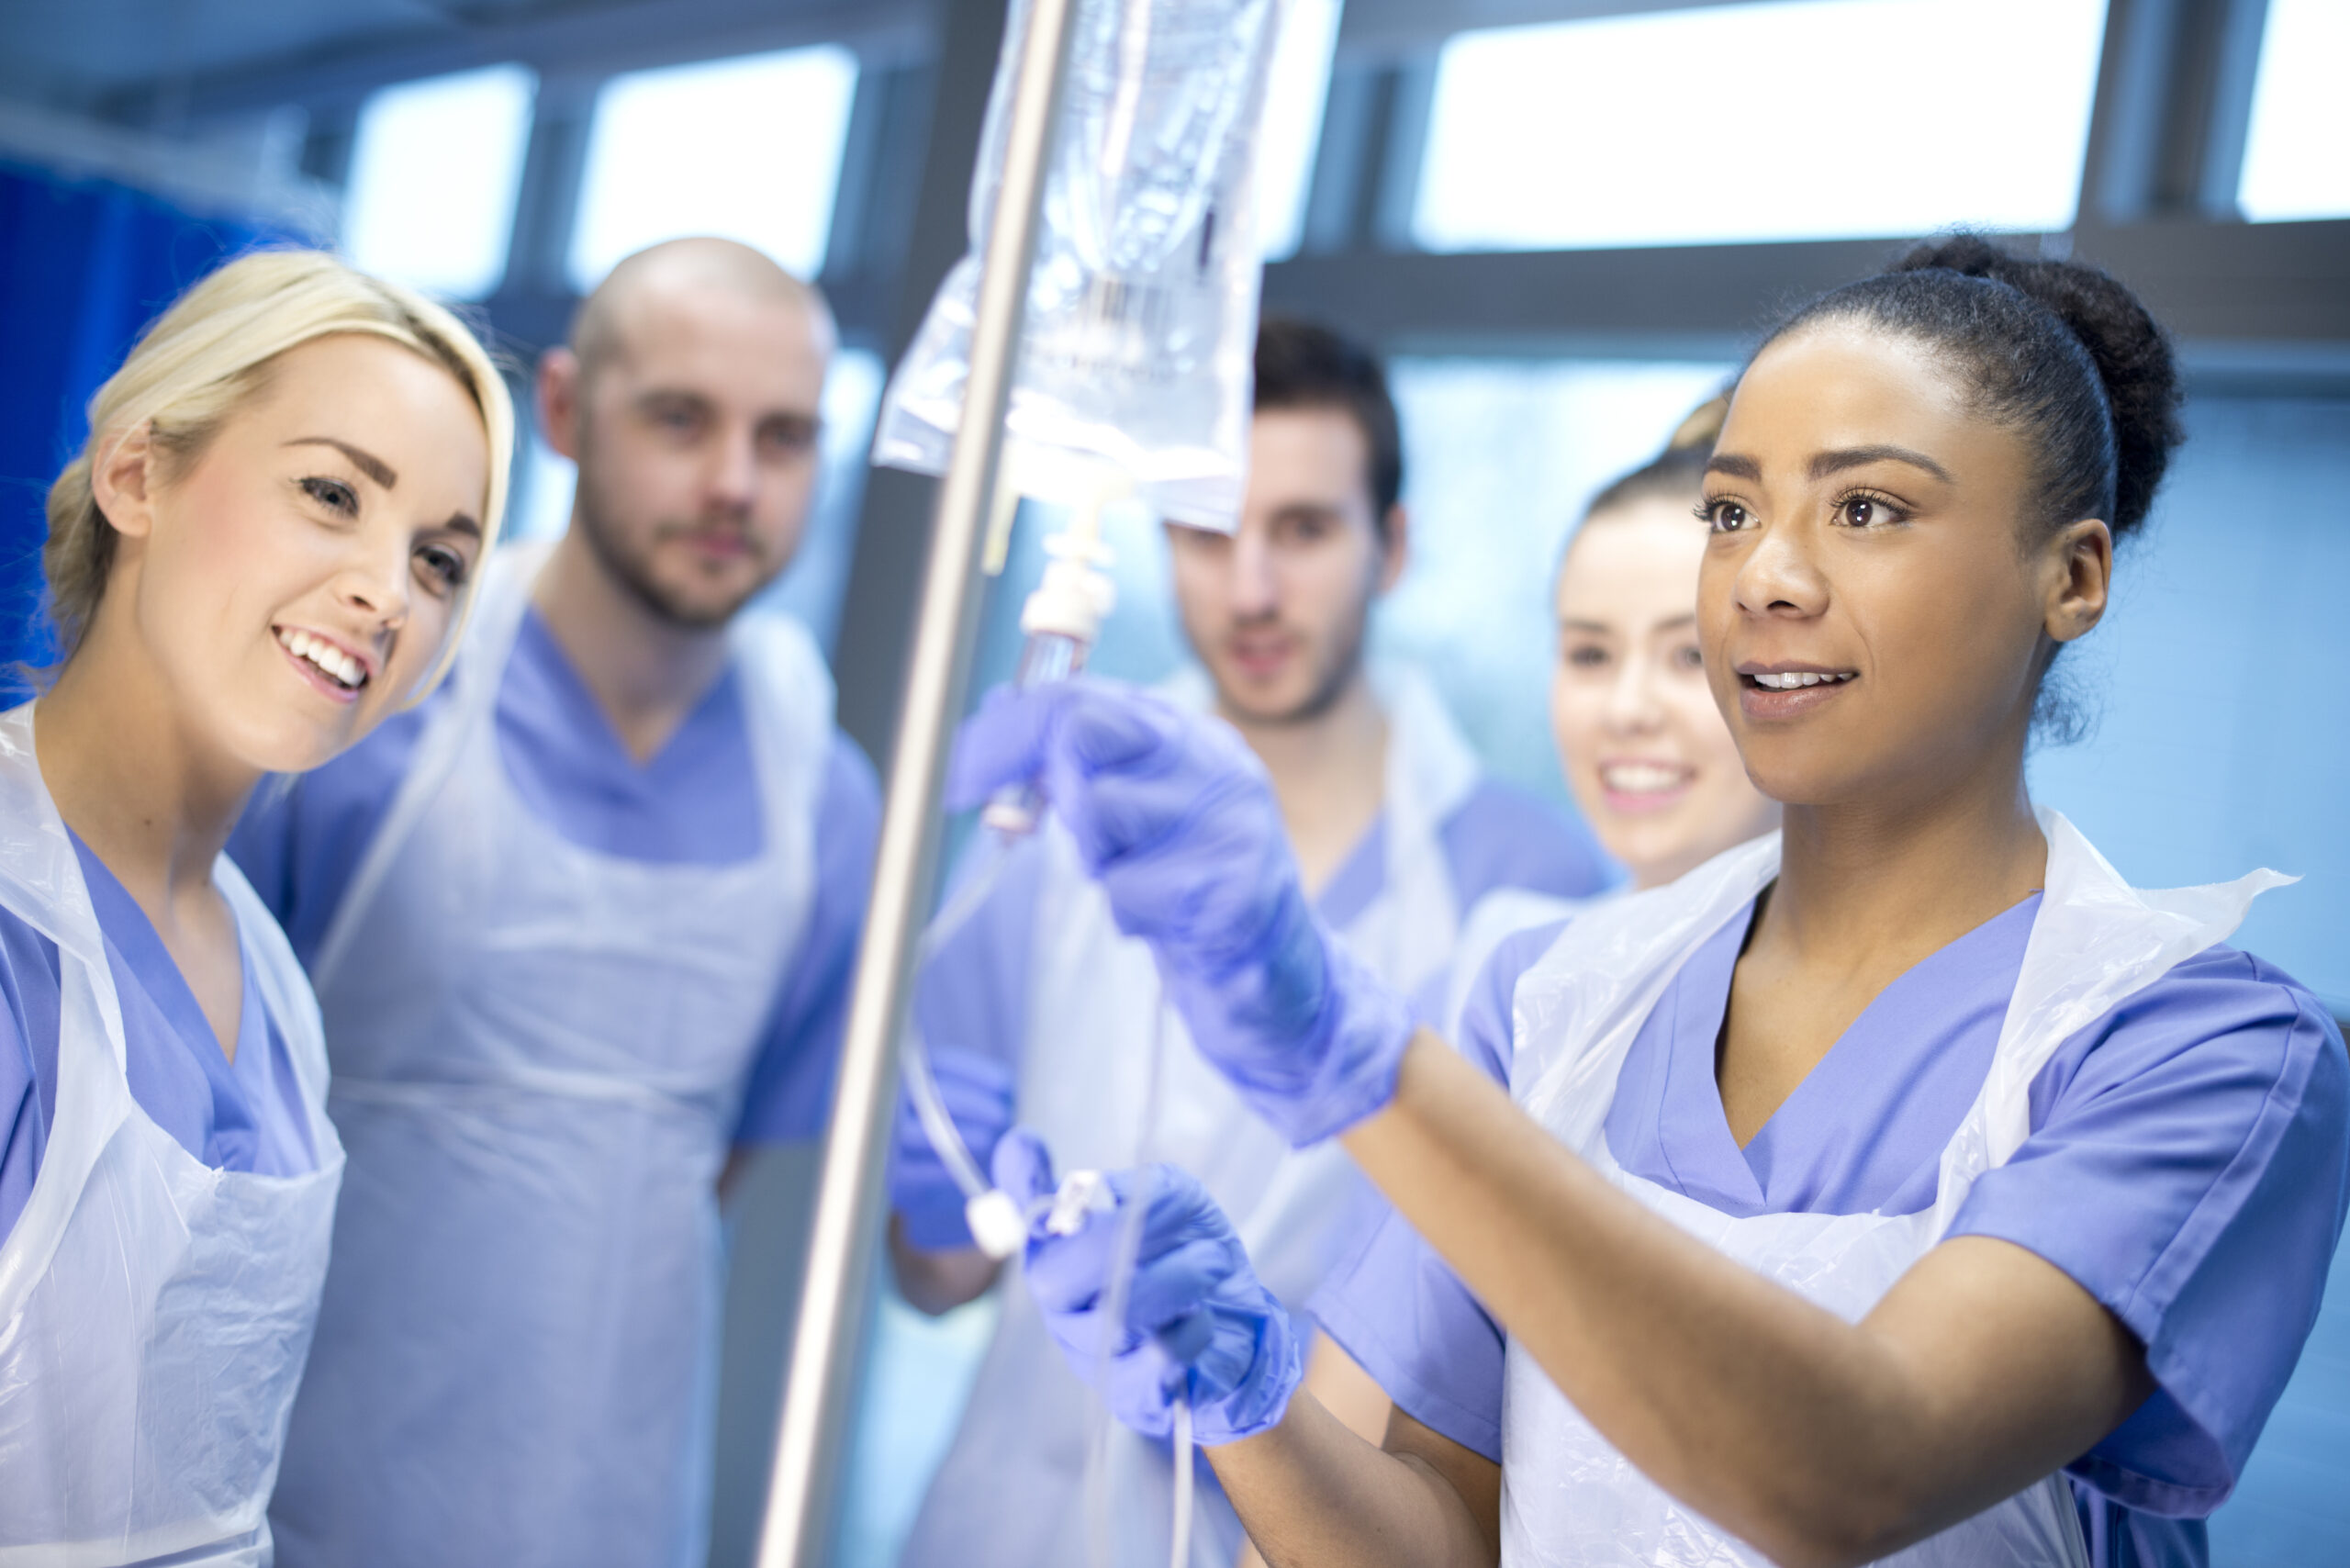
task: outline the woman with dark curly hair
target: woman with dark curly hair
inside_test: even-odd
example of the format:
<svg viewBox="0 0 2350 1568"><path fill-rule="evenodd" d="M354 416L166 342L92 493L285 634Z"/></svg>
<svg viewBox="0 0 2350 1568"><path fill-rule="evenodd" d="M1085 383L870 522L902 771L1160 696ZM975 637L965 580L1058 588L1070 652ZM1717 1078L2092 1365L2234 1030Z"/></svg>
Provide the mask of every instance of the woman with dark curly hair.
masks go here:
<svg viewBox="0 0 2350 1568"><path fill-rule="evenodd" d="M1141 1208L1139 1265L1123 1323L1102 1324L1115 1224L1031 1242L1027 1279L1075 1366L1132 1426L1165 1433L1180 1403L1270 1562L1592 1564L2174 1564L2205 1559L2201 1519L2228 1495L2312 1323L2344 1215L2350 1070L2335 1024L2292 979L2225 942L2273 872L2190 890L2132 890L2063 817L2030 801L2023 765L2049 666L2107 611L2117 543L2142 525L2178 433L2171 352L2141 304L2106 274L1956 237L1802 308L1744 369L1704 481L1699 633L1707 678L1751 778L1784 808L1784 832L1497 950L1450 1049L1410 1019L1311 919L1261 781L1225 736L1096 682L1002 700L973 722L957 771L961 795L1039 778L1129 930L1147 936L1198 1046L1295 1143L1337 1137L1398 1212L1316 1302L1318 1316L1396 1400L1383 1448L1356 1439L1296 1388L1294 1334L1211 1204L1177 1171L1113 1177L1122 1209ZM1051 1184L1042 1147L1016 1135L998 1150L997 1182L1021 1197ZM1467 1290L1394 1289L1396 1256Z"/></svg>

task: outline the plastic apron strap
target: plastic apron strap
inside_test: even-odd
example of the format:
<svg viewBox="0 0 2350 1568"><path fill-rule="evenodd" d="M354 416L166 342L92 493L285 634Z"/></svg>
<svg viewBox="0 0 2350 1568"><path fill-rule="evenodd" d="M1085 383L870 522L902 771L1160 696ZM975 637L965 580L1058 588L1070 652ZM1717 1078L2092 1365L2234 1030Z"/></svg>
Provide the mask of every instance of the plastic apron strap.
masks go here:
<svg viewBox="0 0 2350 1568"><path fill-rule="evenodd" d="M1943 1156L1932 1224L1938 1237L1952 1224L1977 1176L2007 1161L2030 1136L2030 1087L2059 1046L2186 960L2232 935L2258 894L2298 879L2264 868L2226 883L2172 890L2133 890L2063 814L2043 806L2037 813L2049 849L2042 900L2003 1023L1998 1047L1976 1104Z"/></svg>
<svg viewBox="0 0 2350 1568"><path fill-rule="evenodd" d="M1458 941L1461 912L1442 838L1443 826L1474 792L1483 772L1428 678L1415 669L1401 668L1379 679L1391 723L1382 805L1386 886L1351 941L1389 983L1408 993L1449 962Z"/></svg>
<svg viewBox="0 0 2350 1568"><path fill-rule="evenodd" d="M449 676L455 688L439 715L430 723L383 823L369 845L332 918L311 969L313 986L322 993L331 985L375 897L414 827L431 807L464 749L493 712L508 660L530 607L532 589L553 548L550 541L507 545L493 557L468 633L468 642Z"/></svg>
<svg viewBox="0 0 2350 1568"><path fill-rule="evenodd" d="M57 1091L41 1173L0 1251L0 1323L12 1318L46 1271L100 1152L133 1108L124 1072L127 1052L119 1002L89 895L70 836L39 774L34 745L34 701L0 714L0 905L56 944L61 956L60 1037ZM68 1041L104 1039L109 1056L68 1047Z"/></svg>

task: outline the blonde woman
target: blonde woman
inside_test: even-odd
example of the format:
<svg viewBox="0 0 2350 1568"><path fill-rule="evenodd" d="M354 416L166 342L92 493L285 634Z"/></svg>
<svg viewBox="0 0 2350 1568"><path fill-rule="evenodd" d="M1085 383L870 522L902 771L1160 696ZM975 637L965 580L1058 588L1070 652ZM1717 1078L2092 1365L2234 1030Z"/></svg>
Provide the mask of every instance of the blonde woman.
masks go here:
<svg viewBox="0 0 2350 1568"><path fill-rule="evenodd" d="M1754 788L1710 693L1697 641L1695 588L1707 532L1693 512L1729 401L1721 397L1695 409L1655 459L1609 483L1590 503L1562 557L1552 588L1558 640L1550 695L1551 728L1566 781L1584 822L1625 874L1628 892L1662 886L1729 848L1777 828L1780 808ZM1427 1014L1441 1027L1456 1026L1470 984L1501 940L1511 933L1561 918L1581 903L1512 889L1488 896L1467 915L1438 1010ZM1440 999L1423 993L1424 1010Z"/></svg>
<svg viewBox="0 0 2350 1568"><path fill-rule="evenodd" d="M446 311L312 252L253 253L218 269L157 320L92 402L89 442L51 488L44 563L63 659L39 698L0 716L0 1560L263 1563L271 1555L264 1511L319 1300L343 1155L324 1110L326 1066L315 1002L280 933L220 849L262 777L316 767L431 687L446 661L504 504L512 415L504 386L475 339Z"/></svg>

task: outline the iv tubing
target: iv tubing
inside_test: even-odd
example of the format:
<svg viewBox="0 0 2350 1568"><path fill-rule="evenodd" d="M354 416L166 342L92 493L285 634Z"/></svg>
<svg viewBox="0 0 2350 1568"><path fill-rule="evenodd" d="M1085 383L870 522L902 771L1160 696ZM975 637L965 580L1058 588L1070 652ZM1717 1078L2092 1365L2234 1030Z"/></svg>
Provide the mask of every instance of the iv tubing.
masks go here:
<svg viewBox="0 0 2350 1568"><path fill-rule="evenodd" d="M900 1057L908 1090L926 1137L968 1200L979 1198L990 1189L990 1178L979 1168L944 1103L930 1067L926 1044L916 1027L910 1027ZM964 925L992 893L1009 860L1006 843L999 834L986 834L985 860L947 902L923 935L917 961L917 971Z"/></svg>
<svg viewBox="0 0 2350 1568"><path fill-rule="evenodd" d="M912 1029L901 1052L901 1070L925 1135L968 1199L981 1197L990 1187L944 1103L929 1067L926 1043ZM985 904L1009 862L1010 840L990 832L982 863L952 895L923 934L919 962L926 962ZM1171 1523L1170 1568L1188 1568L1195 1489L1195 1454L1192 1414L1187 1394L1178 1394L1173 1409L1174 1506ZM1112 1354L1137 1267L1141 1233L1150 1194L1136 1189L1113 1237L1109 1294L1100 1354L1105 1361ZM1086 1484L1090 1557L1103 1568L1112 1562L1112 1535L1107 1482L1109 1428L1106 1421L1098 1427L1089 1452ZM1136 1155L1138 1165L1155 1138L1167 1038L1164 988L1154 988L1151 1039ZM1047 1205L1041 1199L1028 1216L1033 1224Z"/></svg>

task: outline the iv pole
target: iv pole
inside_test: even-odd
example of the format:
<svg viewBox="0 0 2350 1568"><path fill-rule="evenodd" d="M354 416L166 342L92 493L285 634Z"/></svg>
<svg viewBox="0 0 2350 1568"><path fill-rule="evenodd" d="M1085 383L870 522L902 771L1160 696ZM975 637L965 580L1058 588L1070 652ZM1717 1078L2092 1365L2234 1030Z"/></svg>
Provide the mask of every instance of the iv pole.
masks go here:
<svg viewBox="0 0 2350 1568"><path fill-rule="evenodd" d="M871 1293L886 1143L895 1104L897 1056L919 934L934 890L942 829L940 805L946 748L966 692L982 581L981 549L1001 475L1004 428L1035 250L1046 162L1064 92L1076 0L1030 0L1000 186L986 245L970 345L968 379L949 466L940 492L833 1107L756 1561L757 1568L823 1568L857 1381L855 1352Z"/></svg>

